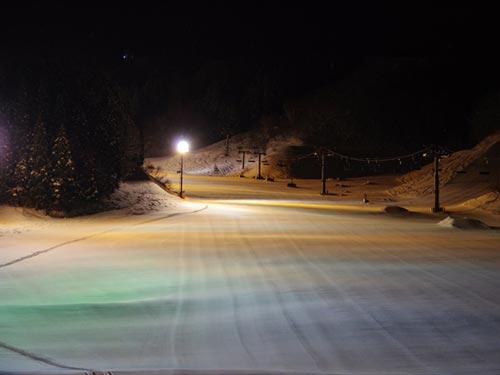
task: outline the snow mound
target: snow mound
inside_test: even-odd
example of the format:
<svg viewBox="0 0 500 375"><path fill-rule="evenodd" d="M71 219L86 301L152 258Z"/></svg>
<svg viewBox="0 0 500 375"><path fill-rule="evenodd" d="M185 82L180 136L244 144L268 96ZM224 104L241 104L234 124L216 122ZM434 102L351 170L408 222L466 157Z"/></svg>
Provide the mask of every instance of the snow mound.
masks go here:
<svg viewBox="0 0 500 375"><path fill-rule="evenodd" d="M476 198L471 199L463 203L465 206L473 208L478 208L486 210L498 215L500 212L500 195L499 191L493 191L486 194L480 196Z"/></svg>
<svg viewBox="0 0 500 375"><path fill-rule="evenodd" d="M398 206L387 206L382 210L386 213L391 215L402 216L410 214L410 211L402 207Z"/></svg>
<svg viewBox="0 0 500 375"><path fill-rule="evenodd" d="M473 148L469 150L464 150L453 153L450 157L442 158L440 162L440 186L446 185L459 175L462 175L463 182L473 182L477 179L482 167L489 169L495 169L487 165L490 159L494 161L498 159L500 152L500 131L487 137ZM410 194L419 195L423 195L432 193L434 188L433 163L432 162L419 170L413 171L399 178L401 185L388 190L388 193L394 195L405 195ZM491 176L491 180L497 177L493 172ZM496 182L492 181L493 185Z"/></svg>
<svg viewBox="0 0 500 375"><path fill-rule="evenodd" d="M154 211L159 211L168 208L178 207L177 198L166 193L162 189L152 182L148 181L135 181L122 183L119 188L111 196L105 203L109 209L127 209L129 214L139 215Z"/></svg>
<svg viewBox="0 0 500 375"><path fill-rule="evenodd" d="M453 218L448 216L448 217L439 222L438 225L449 228L468 229L491 229L491 227L482 222L482 221L465 217L463 218Z"/></svg>

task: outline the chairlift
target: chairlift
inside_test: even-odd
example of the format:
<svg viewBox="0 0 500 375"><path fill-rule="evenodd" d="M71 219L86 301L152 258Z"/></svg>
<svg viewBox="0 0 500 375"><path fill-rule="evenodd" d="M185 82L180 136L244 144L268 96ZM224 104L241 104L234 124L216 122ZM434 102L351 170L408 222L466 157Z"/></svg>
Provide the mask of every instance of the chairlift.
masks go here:
<svg viewBox="0 0 500 375"><path fill-rule="evenodd" d="M242 160L241 159L237 159L236 162L242 162Z"/></svg>
<svg viewBox="0 0 500 375"><path fill-rule="evenodd" d="M255 160L251 158L247 161L249 162L253 162L251 163L255 162Z"/></svg>

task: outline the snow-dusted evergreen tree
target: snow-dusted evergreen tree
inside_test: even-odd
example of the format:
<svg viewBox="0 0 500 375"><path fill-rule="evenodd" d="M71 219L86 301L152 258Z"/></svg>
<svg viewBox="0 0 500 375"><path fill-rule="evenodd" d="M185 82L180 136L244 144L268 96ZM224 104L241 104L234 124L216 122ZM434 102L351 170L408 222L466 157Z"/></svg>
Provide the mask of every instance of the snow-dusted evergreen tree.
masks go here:
<svg viewBox="0 0 500 375"><path fill-rule="evenodd" d="M50 206L50 199L51 183L49 175L51 165L49 155L49 146L45 124L39 120L32 133L31 142L29 149L28 166L28 179L26 188L27 192L27 199L29 204L37 209L44 208Z"/></svg>
<svg viewBox="0 0 500 375"><path fill-rule="evenodd" d="M27 200L27 188L29 177L29 152L27 144L25 142L20 148L17 154L17 161L14 166L12 175L10 176L11 184L9 191L12 198L13 203L20 205L26 204Z"/></svg>
<svg viewBox="0 0 500 375"><path fill-rule="evenodd" d="M139 136L130 112L130 106L106 73L89 70L86 66L62 67L47 61L40 70L18 70L13 64L4 75L0 68L0 105L1 125L9 134L9 143L0 161L0 201L46 210L50 212L79 211L110 195L133 168L142 163L143 154L139 142L135 141Z"/></svg>
<svg viewBox="0 0 500 375"><path fill-rule="evenodd" d="M51 184L52 209L66 212L74 208L74 204L77 202L78 192L76 184L76 173L72 156L69 139L63 126L61 126L54 141L52 152Z"/></svg>
<svg viewBox="0 0 500 375"><path fill-rule="evenodd" d="M73 149L75 161L78 171L77 179L76 183L78 187L79 191L78 199L81 204L96 203L100 198L100 190L97 184L96 177L96 166L95 157L91 151L92 149L91 144L95 143L95 135L87 120L87 117L81 105L78 104L74 106L71 116L71 122L79 128L77 136L79 147ZM77 150L79 155L75 155Z"/></svg>
<svg viewBox="0 0 500 375"><path fill-rule="evenodd" d="M10 101L8 108L8 114L11 133L15 147L10 147L11 164L7 173L8 192L10 197L10 201L17 205L23 205L27 204L27 185L29 177L29 147L31 135L30 130L32 114L31 112L32 108L31 103L30 96L27 88L25 82L21 82L17 91L16 100Z"/></svg>
<svg viewBox="0 0 500 375"><path fill-rule="evenodd" d="M123 179L126 173L126 158L125 160L126 133L125 128L127 125L124 119L123 110L118 95L105 80L100 87L94 87L91 95L90 108L86 108L89 115L89 122L95 135L91 146L92 152L95 156L95 179L102 196L107 196L113 192L118 186L119 182Z"/></svg>

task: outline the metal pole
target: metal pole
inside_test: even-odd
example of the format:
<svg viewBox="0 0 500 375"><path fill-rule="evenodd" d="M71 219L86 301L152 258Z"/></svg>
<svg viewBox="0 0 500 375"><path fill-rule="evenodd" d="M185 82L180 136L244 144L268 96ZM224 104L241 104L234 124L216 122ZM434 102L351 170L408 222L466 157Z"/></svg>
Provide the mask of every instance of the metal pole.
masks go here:
<svg viewBox="0 0 500 375"><path fill-rule="evenodd" d="M322 186L322 190L321 195L326 195L326 184L325 165L325 153L322 149L321 154L321 172Z"/></svg>
<svg viewBox="0 0 500 375"><path fill-rule="evenodd" d="M182 199L184 195L183 194L183 154L181 154L181 169L180 186L180 191L179 195Z"/></svg>
<svg viewBox="0 0 500 375"><path fill-rule="evenodd" d="M258 175L257 179L263 179L263 177L261 175L261 159L262 153L259 152L258 156L259 158Z"/></svg>
<svg viewBox="0 0 500 375"><path fill-rule="evenodd" d="M226 134L226 138L225 151L225 156L229 156L229 134Z"/></svg>
<svg viewBox="0 0 500 375"><path fill-rule="evenodd" d="M242 151L243 155L242 160L242 168L244 171L245 167L245 161L246 151Z"/></svg>
<svg viewBox="0 0 500 375"><path fill-rule="evenodd" d="M439 184L439 155L435 154L434 157L434 188L435 200L434 205L433 212L441 212L442 208L440 207L439 198L440 189Z"/></svg>

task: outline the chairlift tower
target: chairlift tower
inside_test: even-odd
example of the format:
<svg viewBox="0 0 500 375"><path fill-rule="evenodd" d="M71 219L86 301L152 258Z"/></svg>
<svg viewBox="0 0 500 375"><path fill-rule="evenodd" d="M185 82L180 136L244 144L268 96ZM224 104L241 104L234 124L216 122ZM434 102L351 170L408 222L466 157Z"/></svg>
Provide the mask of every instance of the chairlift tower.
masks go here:
<svg viewBox="0 0 500 375"><path fill-rule="evenodd" d="M258 155L258 175L256 178L260 180L263 180L264 178L261 173L262 161L262 155L266 156L266 153L260 149L255 149L253 153L256 155Z"/></svg>
<svg viewBox="0 0 500 375"><path fill-rule="evenodd" d="M242 147L238 147L238 151L241 156L241 158L236 161L238 162L242 162L242 165L241 169L244 170L245 168L246 154L252 153L248 150L244 150Z"/></svg>
<svg viewBox="0 0 500 375"><path fill-rule="evenodd" d="M326 162L325 157L327 156L331 156L331 154L326 151L323 147L321 147L318 153L314 153L320 158L321 164L321 176L322 186L320 194L323 195L327 195L326 184L326 172L325 170L326 166Z"/></svg>
<svg viewBox="0 0 500 375"><path fill-rule="evenodd" d="M434 176L434 207L431 208L431 211L435 213L444 211L444 208L440 206L440 180L439 176L440 168L440 159L444 157L448 157L450 153L444 150L442 147L432 146L428 152L423 154L424 157L429 156L434 158L434 166L433 170Z"/></svg>

